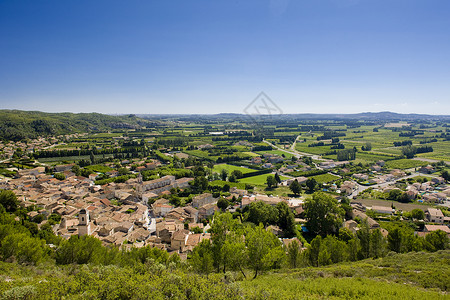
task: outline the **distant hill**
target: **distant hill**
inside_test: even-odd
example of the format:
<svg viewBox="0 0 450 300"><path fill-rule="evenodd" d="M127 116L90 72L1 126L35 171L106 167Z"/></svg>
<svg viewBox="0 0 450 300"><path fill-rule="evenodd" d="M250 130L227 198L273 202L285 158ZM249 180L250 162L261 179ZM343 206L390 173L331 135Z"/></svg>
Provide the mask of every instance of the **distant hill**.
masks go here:
<svg viewBox="0 0 450 300"><path fill-rule="evenodd" d="M133 115L114 116L96 113L48 113L36 111L4 110L0 110L0 139L12 140L16 141L39 136L66 134L78 132L87 132L107 130L122 128L139 128L146 125L149 121L141 119Z"/></svg>
<svg viewBox="0 0 450 300"><path fill-rule="evenodd" d="M279 120L281 121L320 120L351 120L390 121L440 120L450 121L450 115L438 115L416 114L403 114L385 111L386 112L367 112L352 114L323 114L305 113L301 114L261 115L263 119L269 119L275 121ZM140 114L137 116L148 119L171 118L187 120L244 120L248 119L248 115L235 113L222 113L218 114L188 114L184 115L178 114L179 115L157 114Z"/></svg>

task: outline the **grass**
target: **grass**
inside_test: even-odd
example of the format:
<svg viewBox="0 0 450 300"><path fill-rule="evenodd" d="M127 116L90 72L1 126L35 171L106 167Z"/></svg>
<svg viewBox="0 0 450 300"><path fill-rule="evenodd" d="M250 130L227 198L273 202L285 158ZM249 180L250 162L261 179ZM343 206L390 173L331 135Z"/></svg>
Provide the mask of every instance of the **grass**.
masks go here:
<svg viewBox="0 0 450 300"><path fill-rule="evenodd" d="M266 153L270 153L270 154L282 156L288 159L292 158L293 155L289 153L279 150L272 150L270 151L256 151L257 154L262 155ZM288 151L290 150L288 149L287 149Z"/></svg>
<svg viewBox="0 0 450 300"><path fill-rule="evenodd" d="M266 181L268 176L274 176L271 174L264 174L262 175L254 176L246 178L240 179L239 182L244 183L246 183L254 185L266 185ZM281 176L280 175L280 179L283 180L288 179L287 177Z"/></svg>
<svg viewBox="0 0 450 300"><path fill-rule="evenodd" d="M216 164L218 165L214 165L213 171L220 174L224 168L230 175L234 170L238 170L240 171L244 174L252 172L256 171L255 170L247 168L232 165L224 164Z"/></svg>
<svg viewBox="0 0 450 300"><path fill-rule="evenodd" d="M111 168L103 165L91 165L86 167L86 169L88 169L94 172L105 173L114 169Z"/></svg>
<svg viewBox="0 0 450 300"><path fill-rule="evenodd" d="M340 178L341 177L334 175L330 174L326 173L328 174L322 174L313 176L310 178L314 178L319 184L324 183L326 183L331 182Z"/></svg>
<svg viewBox="0 0 450 300"><path fill-rule="evenodd" d="M253 280L245 280L238 283L243 292L245 299L449 299L450 297L447 293L450 289L450 250L433 253L422 253L395 254L379 259L372 259L351 263L343 263L325 267L296 269L291 271L286 271L260 276Z"/></svg>
<svg viewBox="0 0 450 300"><path fill-rule="evenodd" d="M396 169L407 169L414 168L426 165L427 165L430 163L421 161L409 159L399 159L397 160L393 160L387 161L385 165L387 168Z"/></svg>

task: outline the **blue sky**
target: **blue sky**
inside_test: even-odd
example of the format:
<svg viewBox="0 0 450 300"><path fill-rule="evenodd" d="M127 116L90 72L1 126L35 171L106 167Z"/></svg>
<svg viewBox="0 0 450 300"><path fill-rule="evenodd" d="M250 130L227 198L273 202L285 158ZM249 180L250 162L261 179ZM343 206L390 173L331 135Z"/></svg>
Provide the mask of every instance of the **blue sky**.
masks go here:
<svg viewBox="0 0 450 300"><path fill-rule="evenodd" d="M241 112L262 90L286 113L349 113L386 110L404 113L450 114L450 0L335 0L185 1L117 1L111 0L41 1L1 0L0 8L0 108L26 110L117 113L200 113Z"/></svg>

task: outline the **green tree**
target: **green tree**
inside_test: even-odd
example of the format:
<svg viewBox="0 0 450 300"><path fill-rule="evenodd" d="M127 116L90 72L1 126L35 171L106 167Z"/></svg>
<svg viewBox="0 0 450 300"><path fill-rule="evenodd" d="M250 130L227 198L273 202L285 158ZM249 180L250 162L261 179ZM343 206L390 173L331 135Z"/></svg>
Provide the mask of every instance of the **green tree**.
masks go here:
<svg viewBox="0 0 450 300"><path fill-rule="evenodd" d="M14 192L13 191L5 190L0 190L0 204L5 208L6 212L14 212L18 209L19 205L19 202Z"/></svg>
<svg viewBox="0 0 450 300"><path fill-rule="evenodd" d="M288 238L296 236L295 219L294 215L292 211L286 202L282 201L282 202L277 203L276 208L278 211L278 220L277 225L283 230L284 236Z"/></svg>
<svg viewBox="0 0 450 300"><path fill-rule="evenodd" d="M225 198L220 198L217 203L218 208L222 210L223 211L225 211L229 205L229 201Z"/></svg>
<svg viewBox="0 0 450 300"><path fill-rule="evenodd" d="M290 189L294 194L295 195L299 195L301 191L301 187L296 178L290 185L289 187Z"/></svg>
<svg viewBox="0 0 450 300"><path fill-rule="evenodd" d="M370 256L374 258L379 258L384 256L386 252L386 241L381 232L380 229L376 229L371 232L370 239Z"/></svg>
<svg viewBox="0 0 450 300"><path fill-rule="evenodd" d="M307 221L306 225L309 231L315 234L319 234L325 236L328 234L337 232L340 227L342 223L342 217L344 213L342 209L338 207L338 203L336 199L335 199L329 195L322 192L317 192L312 195L312 198L306 200L304 206L305 214Z"/></svg>
<svg viewBox="0 0 450 300"><path fill-rule="evenodd" d="M209 231L211 234L212 247L213 263L218 272L222 268L225 273L226 265L223 248L225 243L227 239L227 234L231 231L235 230L238 226L238 221L232 217L231 213L227 212L222 214L218 213L215 214Z"/></svg>
<svg viewBox="0 0 450 300"><path fill-rule="evenodd" d="M308 189L309 194L310 193L313 193L316 187L317 183L317 182L314 178L311 178L307 179L306 183L305 183Z"/></svg>
<svg viewBox="0 0 450 300"><path fill-rule="evenodd" d="M255 271L253 278L257 278L258 272L268 269L280 267L282 262L285 257L285 253L279 240L273 233L264 229L265 228L261 225L254 228L249 229L246 235L246 243L248 251L249 261L249 266Z"/></svg>
<svg viewBox="0 0 450 300"><path fill-rule="evenodd" d="M292 268L297 268L299 264L300 256L300 243L295 239L287 245L287 252L289 267Z"/></svg>
<svg viewBox="0 0 450 300"><path fill-rule="evenodd" d="M441 175L442 179L443 177L446 182L450 181L450 175L448 171L446 170L444 170Z"/></svg>
<svg viewBox="0 0 450 300"><path fill-rule="evenodd" d="M276 172L274 177L277 183L277 184L281 183L281 179L278 173L277 174Z"/></svg>
<svg viewBox="0 0 450 300"><path fill-rule="evenodd" d="M272 224L277 224L278 220L278 210L274 207L261 201L251 203L248 207L248 211L246 214L245 220L253 223L257 225L261 223L265 226Z"/></svg>
<svg viewBox="0 0 450 300"><path fill-rule="evenodd" d="M232 173L236 179L239 179L243 177L243 173L239 170L234 170Z"/></svg>
<svg viewBox="0 0 450 300"><path fill-rule="evenodd" d="M235 271L240 271L245 278L246 276L244 269L248 261L248 253L247 248L245 244L244 237L241 233L231 231L227 234L225 242L222 248L223 255L224 271L227 269Z"/></svg>
<svg viewBox="0 0 450 300"><path fill-rule="evenodd" d="M426 246L427 250L432 251L445 250L448 246L449 242L449 238L445 232L441 230L437 230L428 234L425 236Z"/></svg>
<svg viewBox="0 0 450 300"><path fill-rule="evenodd" d="M21 263L36 264L44 257L45 253L46 246L44 241L38 238L34 238L24 233L18 233L16 234L8 235L2 242L1 252L4 259L14 256L20 264Z"/></svg>
<svg viewBox="0 0 450 300"><path fill-rule="evenodd" d="M402 251L403 247L403 239L404 239L403 235L403 230L400 228L396 227L390 231L387 237L388 245L389 250L399 253L404 252Z"/></svg>
<svg viewBox="0 0 450 300"><path fill-rule="evenodd" d="M223 181L227 181L226 180L228 176L228 171L226 169L222 169L221 174L221 178Z"/></svg>
<svg viewBox="0 0 450 300"><path fill-rule="evenodd" d="M88 235L80 237L76 235L72 235L67 241L63 241L60 245L56 251L56 262L59 264L70 264L74 263L81 264L94 263L98 263L102 260L103 248L100 240L97 239Z"/></svg>
<svg viewBox="0 0 450 300"><path fill-rule="evenodd" d="M413 209L411 212L411 216L412 218L417 220L421 220L425 219L425 214L423 210L419 209Z"/></svg>
<svg viewBox="0 0 450 300"><path fill-rule="evenodd" d="M198 244L193 250L191 257L191 264L194 270L198 273L204 274L208 274L212 272L214 267L213 251L212 249L211 240L205 239Z"/></svg>
<svg viewBox="0 0 450 300"><path fill-rule="evenodd" d="M61 181L66 179L66 176L62 173L55 173L54 175L54 179L55 178L59 180L61 180Z"/></svg>
<svg viewBox="0 0 450 300"><path fill-rule="evenodd" d="M274 176L273 175L269 175L268 177L267 175L266 181L267 187L270 189L277 187L277 182Z"/></svg>

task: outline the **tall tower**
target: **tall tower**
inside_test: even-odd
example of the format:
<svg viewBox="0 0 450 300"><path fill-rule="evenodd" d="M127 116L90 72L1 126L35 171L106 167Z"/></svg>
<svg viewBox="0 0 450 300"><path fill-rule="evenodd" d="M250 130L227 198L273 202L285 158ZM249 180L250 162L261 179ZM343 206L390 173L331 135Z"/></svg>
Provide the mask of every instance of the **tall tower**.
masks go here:
<svg viewBox="0 0 450 300"><path fill-rule="evenodd" d="M85 209L84 208L80 210L78 218L79 218L78 231L78 235L81 236L86 235L90 235L91 233L89 216L89 212Z"/></svg>

